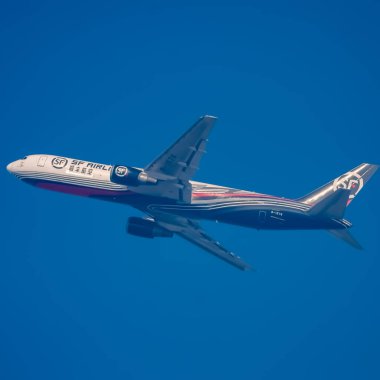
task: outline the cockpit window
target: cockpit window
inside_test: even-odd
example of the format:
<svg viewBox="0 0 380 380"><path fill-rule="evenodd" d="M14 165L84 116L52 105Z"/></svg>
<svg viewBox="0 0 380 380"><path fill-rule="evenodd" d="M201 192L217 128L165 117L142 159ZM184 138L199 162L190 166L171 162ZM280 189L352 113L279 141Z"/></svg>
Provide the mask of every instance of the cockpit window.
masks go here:
<svg viewBox="0 0 380 380"><path fill-rule="evenodd" d="M27 159L28 157L29 156L25 156L24 158L23 156L23 160Z"/></svg>

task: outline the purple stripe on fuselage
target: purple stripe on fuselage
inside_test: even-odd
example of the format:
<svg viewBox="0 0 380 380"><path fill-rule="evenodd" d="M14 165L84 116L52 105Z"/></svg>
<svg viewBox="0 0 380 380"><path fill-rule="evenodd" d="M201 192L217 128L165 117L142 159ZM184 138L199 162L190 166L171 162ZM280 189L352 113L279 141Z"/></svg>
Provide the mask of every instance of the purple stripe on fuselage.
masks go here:
<svg viewBox="0 0 380 380"><path fill-rule="evenodd" d="M104 189L88 187L77 185L61 183L54 182L37 179L22 179L26 182L30 183L30 184L40 188L69 194L88 197L91 196L116 196L132 194L132 192L128 190L126 191L119 191Z"/></svg>

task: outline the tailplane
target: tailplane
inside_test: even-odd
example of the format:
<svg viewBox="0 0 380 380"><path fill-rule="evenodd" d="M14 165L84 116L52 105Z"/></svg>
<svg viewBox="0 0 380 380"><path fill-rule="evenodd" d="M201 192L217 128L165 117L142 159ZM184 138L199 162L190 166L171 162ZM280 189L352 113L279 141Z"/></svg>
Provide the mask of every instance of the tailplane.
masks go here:
<svg viewBox="0 0 380 380"><path fill-rule="evenodd" d="M347 207L361 190L363 187L373 175L379 167L378 165L364 163L333 180L303 197L298 199L298 201L314 206L330 197L340 189L344 189L350 191L346 200L346 205Z"/></svg>
<svg viewBox="0 0 380 380"><path fill-rule="evenodd" d="M344 241L353 247L359 250L362 250L363 248L360 244L353 236L348 229L333 229L331 230L327 230L328 232L337 238L340 239Z"/></svg>

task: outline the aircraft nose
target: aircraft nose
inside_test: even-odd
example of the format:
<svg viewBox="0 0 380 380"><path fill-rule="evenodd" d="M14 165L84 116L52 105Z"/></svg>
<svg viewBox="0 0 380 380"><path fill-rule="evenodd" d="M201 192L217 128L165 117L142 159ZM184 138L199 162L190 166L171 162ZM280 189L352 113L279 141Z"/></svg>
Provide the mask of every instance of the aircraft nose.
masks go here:
<svg viewBox="0 0 380 380"><path fill-rule="evenodd" d="M6 168L8 172L13 173L14 171L14 162L9 163L6 167Z"/></svg>
<svg viewBox="0 0 380 380"><path fill-rule="evenodd" d="M21 164L21 160L17 160L10 163L6 166L7 171L13 174L19 170L22 165Z"/></svg>

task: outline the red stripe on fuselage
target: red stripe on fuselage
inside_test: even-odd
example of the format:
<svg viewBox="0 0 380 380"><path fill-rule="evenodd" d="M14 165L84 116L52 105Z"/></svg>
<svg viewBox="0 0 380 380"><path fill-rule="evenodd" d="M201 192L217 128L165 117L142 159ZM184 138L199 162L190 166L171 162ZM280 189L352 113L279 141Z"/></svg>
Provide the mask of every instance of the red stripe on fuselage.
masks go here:
<svg viewBox="0 0 380 380"><path fill-rule="evenodd" d="M199 198L203 197L228 198L265 198L278 199L288 201L293 201L290 199L277 197L269 195L257 193L223 193L201 192L195 192L192 194L194 198L195 197Z"/></svg>

